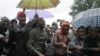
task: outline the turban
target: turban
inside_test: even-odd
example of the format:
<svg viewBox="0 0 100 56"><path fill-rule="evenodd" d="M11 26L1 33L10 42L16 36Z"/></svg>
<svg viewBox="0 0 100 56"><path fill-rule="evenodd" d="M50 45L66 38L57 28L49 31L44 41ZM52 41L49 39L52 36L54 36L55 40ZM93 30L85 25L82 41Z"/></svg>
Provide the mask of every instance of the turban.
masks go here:
<svg viewBox="0 0 100 56"><path fill-rule="evenodd" d="M19 11L17 14L17 18L22 17L26 17L25 13L23 11Z"/></svg>
<svg viewBox="0 0 100 56"><path fill-rule="evenodd" d="M63 23L62 21L61 28L61 32L63 35L64 31L64 27L68 27L69 30L70 26L70 23L68 21L64 21Z"/></svg>
<svg viewBox="0 0 100 56"><path fill-rule="evenodd" d="M63 27L67 27L70 28L70 23L68 21L64 21L63 23L62 21L61 28Z"/></svg>

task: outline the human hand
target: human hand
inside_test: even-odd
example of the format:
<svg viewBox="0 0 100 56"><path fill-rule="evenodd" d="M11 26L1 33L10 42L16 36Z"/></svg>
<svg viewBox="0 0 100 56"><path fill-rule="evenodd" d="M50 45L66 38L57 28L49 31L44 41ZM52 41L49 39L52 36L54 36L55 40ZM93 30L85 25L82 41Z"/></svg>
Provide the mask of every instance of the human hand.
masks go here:
<svg viewBox="0 0 100 56"><path fill-rule="evenodd" d="M4 35L0 34L0 39L4 38Z"/></svg>
<svg viewBox="0 0 100 56"><path fill-rule="evenodd" d="M92 50L96 51L100 51L100 48L92 48Z"/></svg>
<svg viewBox="0 0 100 56"><path fill-rule="evenodd" d="M8 54L9 52L9 50L5 49L3 49L3 54Z"/></svg>
<svg viewBox="0 0 100 56"><path fill-rule="evenodd" d="M62 46L65 48L67 48L67 46L64 42Z"/></svg>
<svg viewBox="0 0 100 56"><path fill-rule="evenodd" d="M39 54L39 56L45 56L43 54Z"/></svg>
<svg viewBox="0 0 100 56"><path fill-rule="evenodd" d="M80 50L80 49L84 48L81 46L75 46L75 48Z"/></svg>

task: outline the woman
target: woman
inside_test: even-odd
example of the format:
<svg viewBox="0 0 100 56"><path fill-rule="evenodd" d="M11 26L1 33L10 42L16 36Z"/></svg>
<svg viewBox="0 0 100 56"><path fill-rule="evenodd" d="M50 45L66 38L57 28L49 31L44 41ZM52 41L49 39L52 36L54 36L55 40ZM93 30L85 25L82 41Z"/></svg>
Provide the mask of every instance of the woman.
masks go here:
<svg viewBox="0 0 100 56"><path fill-rule="evenodd" d="M89 35L86 36L84 43L85 50L84 50L87 55L88 56L100 56L100 28L98 27L94 27L93 29L93 33Z"/></svg>

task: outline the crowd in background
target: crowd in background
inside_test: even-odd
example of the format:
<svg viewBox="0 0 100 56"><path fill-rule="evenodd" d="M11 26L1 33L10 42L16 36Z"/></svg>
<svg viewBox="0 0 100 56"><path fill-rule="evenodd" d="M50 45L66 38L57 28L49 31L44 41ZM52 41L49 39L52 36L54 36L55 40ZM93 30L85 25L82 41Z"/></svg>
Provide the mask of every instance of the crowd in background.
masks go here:
<svg viewBox="0 0 100 56"><path fill-rule="evenodd" d="M45 20L43 18L39 18L38 15L39 14L35 14L34 18L33 20L28 22L27 24L26 21L26 14L25 16L24 12L21 11L17 13L17 20L15 19L14 19L10 21L7 17L3 17L1 18L0 27L0 56L4 55L9 56L100 56L100 27L95 27L87 26L89 27L80 26L79 28L75 29L73 28L75 27L71 27L69 22L64 20L58 20L60 23L60 25L57 24L57 22L53 22L51 26L45 24ZM60 26L60 28L57 27ZM18 20L18 22L16 21Z"/></svg>

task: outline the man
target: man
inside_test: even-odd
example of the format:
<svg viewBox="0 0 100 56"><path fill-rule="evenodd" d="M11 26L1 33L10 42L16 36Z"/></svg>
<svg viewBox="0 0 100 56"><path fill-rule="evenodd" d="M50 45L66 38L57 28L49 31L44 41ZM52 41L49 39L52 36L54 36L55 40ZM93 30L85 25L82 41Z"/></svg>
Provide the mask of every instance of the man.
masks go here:
<svg viewBox="0 0 100 56"><path fill-rule="evenodd" d="M37 23L37 27L32 29L30 32L29 37L29 39L27 43L27 47L29 51L32 55L33 56L44 56L45 54L44 55L45 51L45 42L46 42L48 38L47 39L48 36L46 32L44 30L45 24L45 20L44 22L43 18L40 18Z"/></svg>
<svg viewBox="0 0 100 56"><path fill-rule="evenodd" d="M67 47L69 40L68 32L70 28L69 22L68 24L65 20L61 25L61 27L59 31L56 31L54 38L54 44L56 48L55 49L55 55L53 56L67 56Z"/></svg>
<svg viewBox="0 0 100 56"><path fill-rule="evenodd" d="M0 25L1 23L0 29L1 27L0 32L1 33L6 36L7 31L8 33L9 23L9 19L7 17L3 17L2 16L1 21Z"/></svg>
<svg viewBox="0 0 100 56"><path fill-rule="evenodd" d="M7 17L3 17L1 18L0 27L0 36L1 34L2 38L0 38L0 54L1 56L2 52L6 52L4 51L2 51L6 48L6 44L8 41L9 29L9 19Z"/></svg>
<svg viewBox="0 0 100 56"><path fill-rule="evenodd" d="M88 56L100 56L100 35L99 37L100 32L100 28L98 27L94 27L93 30L92 34L91 34L87 36L86 37L84 41L84 46L85 50L84 51L87 55Z"/></svg>
<svg viewBox="0 0 100 56"><path fill-rule="evenodd" d="M25 26L26 24L26 16L24 12L20 11L19 13L18 11L17 18L19 22L19 24L15 27L14 27L10 33L9 38L8 47L7 48L9 49L9 53L8 56L27 56L26 45L26 44L28 37L25 37L26 34L25 33L27 29Z"/></svg>
<svg viewBox="0 0 100 56"><path fill-rule="evenodd" d="M81 49L84 47L84 40L86 35L86 31L85 27L81 26L77 29L77 35L72 38L69 44L70 45L70 49L71 53L70 56L84 56L84 55Z"/></svg>
<svg viewBox="0 0 100 56"><path fill-rule="evenodd" d="M26 26L28 30L29 31L36 27L37 26L37 22L39 18L38 14L36 14L35 13L34 18L31 22L30 20Z"/></svg>

